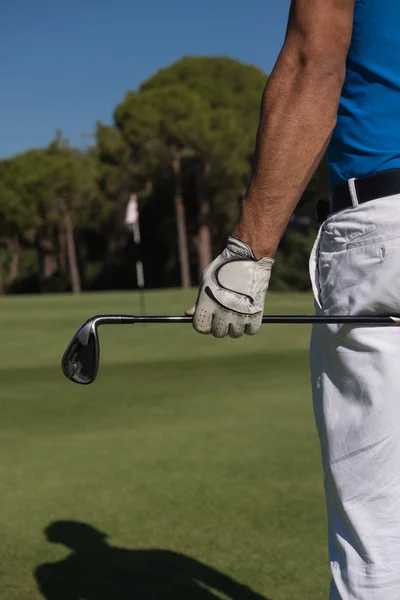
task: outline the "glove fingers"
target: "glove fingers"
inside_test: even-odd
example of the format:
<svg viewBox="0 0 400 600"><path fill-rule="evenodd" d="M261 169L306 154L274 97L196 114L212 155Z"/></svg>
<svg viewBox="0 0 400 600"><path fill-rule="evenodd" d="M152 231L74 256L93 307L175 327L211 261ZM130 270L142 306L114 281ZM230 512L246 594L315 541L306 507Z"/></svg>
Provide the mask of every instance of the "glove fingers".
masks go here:
<svg viewBox="0 0 400 600"><path fill-rule="evenodd" d="M193 323L194 329L198 332L202 334L211 334L211 329L214 313L209 307L208 309L204 308L196 307L193 318Z"/></svg>
<svg viewBox="0 0 400 600"><path fill-rule="evenodd" d="M253 335L257 334L262 324L262 314L258 315L255 317L251 319L251 321L246 324L245 329L245 334L249 335Z"/></svg>
<svg viewBox="0 0 400 600"><path fill-rule="evenodd" d="M211 329L211 333L217 338L222 338L228 335L229 328L230 322L227 314L226 314L221 311L217 311L214 315L212 321Z"/></svg>
<svg viewBox="0 0 400 600"><path fill-rule="evenodd" d="M254 335L260 329L265 296L268 287L273 259L265 257L257 261L250 247L239 240L229 238L228 245L220 256L215 259L203 273L193 317L193 325L196 331L205 334L211 334L219 339L228 335L233 338L240 338L243 334ZM194 310L188 310L186 314L192 315Z"/></svg>
<svg viewBox="0 0 400 600"><path fill-rule="evenodd" d="M245 330L245 324L240 322L238 319L233 319L229 326L229 336L232 338L239 338L244 334Z"/></svg>

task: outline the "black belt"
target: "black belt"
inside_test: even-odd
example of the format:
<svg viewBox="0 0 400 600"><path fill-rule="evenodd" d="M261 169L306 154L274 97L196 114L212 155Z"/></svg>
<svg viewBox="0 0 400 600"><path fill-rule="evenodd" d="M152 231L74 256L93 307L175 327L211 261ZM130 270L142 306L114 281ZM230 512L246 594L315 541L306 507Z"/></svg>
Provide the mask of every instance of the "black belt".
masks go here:
<svg viewBox="0 0 400 600"><path fill-rule="evenodd" d="M354 180L354 184L358 202L360 204L380 198L400 194L400 169L395 169L360 178ZM318 221L321 223L331 214L344 209L353 207L353 204L348 183L346 183L333 189L330 203L326 202L319 203L317 210Z"/></svg>

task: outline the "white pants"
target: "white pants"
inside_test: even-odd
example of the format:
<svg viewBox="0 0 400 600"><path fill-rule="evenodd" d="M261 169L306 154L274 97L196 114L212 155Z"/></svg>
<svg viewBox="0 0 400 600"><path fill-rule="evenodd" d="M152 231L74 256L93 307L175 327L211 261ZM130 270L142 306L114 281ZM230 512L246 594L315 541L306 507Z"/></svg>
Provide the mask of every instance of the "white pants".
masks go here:
<svg viewBox="0 0 400 600"><path fill-rule="evenodd" d="M400 600L400 327L316 325L313 330L311 345L311 368L315 416L321 444L329 528L329 549L332 577L330 600ZM400 314L400 195L369 202L359 206L353 190L353 207L332 215L321 227L310 260L310 271L318 315Z"/></svg>

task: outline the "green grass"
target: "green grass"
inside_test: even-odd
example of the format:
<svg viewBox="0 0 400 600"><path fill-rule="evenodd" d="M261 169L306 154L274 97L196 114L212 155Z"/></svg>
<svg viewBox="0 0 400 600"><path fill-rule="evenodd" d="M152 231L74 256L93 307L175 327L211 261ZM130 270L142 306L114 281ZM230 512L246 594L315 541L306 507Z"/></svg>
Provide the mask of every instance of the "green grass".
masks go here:
<svg viewBox="0 0 400 600"><path fill-rule="evenodd" d="M34 600L42 597L35 579L35 571L44 583L45 597L52 600L205 600L224 597L234 600L321 600L327 597L328 579L324 504L318 443L313 420L308 367L308 326L265 326L256 338L217 340L196 335L189 325L152 325L101 328L102 357L98 380L90 387L77 386L63 378L58 363L67 342L84 319L98 312L137 312L138 296L126 293L7 298L0 301L0 453L0 534L0 597L4 600ZM191 302L194 292L169 291L148 293L148 311L157 314L181 314ZM268 313L311 313L313 309L309 295L269 295ZM58 520L79 521L108 534L109 549L95 539L90 547L82 529L60 525L57 544L47 540L43 529ZM77 549L73 555L66 544Z"/></svg>

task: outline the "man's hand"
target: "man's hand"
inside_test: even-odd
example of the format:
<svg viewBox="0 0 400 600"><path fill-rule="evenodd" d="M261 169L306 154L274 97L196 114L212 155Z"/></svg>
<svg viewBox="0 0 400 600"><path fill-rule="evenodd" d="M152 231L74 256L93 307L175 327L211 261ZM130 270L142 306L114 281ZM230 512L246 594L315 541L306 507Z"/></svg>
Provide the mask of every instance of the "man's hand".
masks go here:
<svg viewBox="0 0 400 600"><path fill-rule="evenodd" d="M212 333L215 337L220 338L230 335L235 338L241 337L244 333L253 335L257 333L262 323L265 295L268 288L272 266L274 262L273 258L265 257L257 260L249 246L237 239L230 237L227 246L221 255L214 260L204 272L194 312L193 323L195 329L199 332L205 334Z"/></svg>

